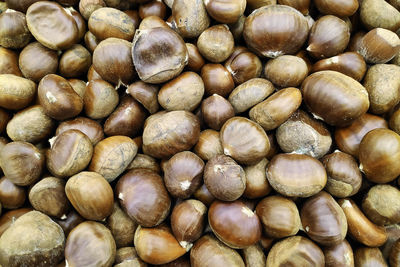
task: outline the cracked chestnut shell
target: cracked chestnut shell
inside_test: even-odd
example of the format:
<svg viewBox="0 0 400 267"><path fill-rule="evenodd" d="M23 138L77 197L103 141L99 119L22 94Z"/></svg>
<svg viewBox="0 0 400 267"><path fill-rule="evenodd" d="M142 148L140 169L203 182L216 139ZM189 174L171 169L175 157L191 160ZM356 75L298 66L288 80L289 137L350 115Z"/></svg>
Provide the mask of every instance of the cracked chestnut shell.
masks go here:
<svg viewBox="0 0 400 267"><path fill-rule="evenodd" d="M139 77L143 82L156 84L165 82L179 75L182 71L188 61L188 52L184 40L175 32L171 29L158 27L144 30L137 30L133 41L132 54L134 65Z"/></svg>
<svg viewBox="0 0 400 267"><path fill-rule="evenodd" d="M306 18L298 11L291 7L283 5L269 5L260 8L251 13L245 20L243 35L248 47L265 57L269 57L274 58L286 54L294 54L300 49L308 37L309 27Z"/></svg>
<svg viewBox="0 0 400 267"><path fill-rule="evenodd" d="M257 215L241 201L238 200L233 202L224 202L217 200L209 207L208 215L209 225L216 236L225 244L233 248L244 248L253 245L259 241L261 237L261 224Z"/></svg>
<svg viewBox="0 0 400 267"><path fill-rule="evenodd" d="M129 216L142 226L147 227L154 227L164 221L169 213L171 204L171 200L166 189L161 176L153 171L146 169L135 169L128 172L120 178L116 186L116 193L122 208Z"/></svg>

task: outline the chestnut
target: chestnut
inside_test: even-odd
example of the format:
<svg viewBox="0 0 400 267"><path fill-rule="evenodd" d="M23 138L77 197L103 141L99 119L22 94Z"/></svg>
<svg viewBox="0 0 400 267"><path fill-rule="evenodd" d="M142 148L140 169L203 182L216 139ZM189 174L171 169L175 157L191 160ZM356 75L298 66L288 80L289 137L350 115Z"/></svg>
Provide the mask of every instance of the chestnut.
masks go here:
<svg viewBox="0 0 400 267"><path fill-rule="evenodd" d="M278 3L281 5L285 5L290 6L298 10L299 11L304 15L308 15L309 12L310 0L278 0Z"/></svg>
<svg viewBox="0 0 400 267"><path fill-rule="evenodd" d="M94 70L105 80L114 84L118 87L122 84L123 85L127 85L132 82L136 74L133 61L131 52L132 48L132 43L122 39L111 37L113 38L108 38L100 42L95 49L92 56Z"/></svg>
<svg viewBox="0 0 400 267"><path fill-rule="evenodd" d="M54 175L60 177L70 177L85 169L88 165L92 157L93 151L93 146L89 138L79 130L71 129L60 134L50 141L51 148L47 151L46 160L48 170Z"/></svg>
<svg viewBox="0 0 400 267"><path fill-rule="evenodd" d="M244 259L246 266L261 267L267 266L266 265L266 256L263 251L262 246L258 244L257 244L250 246L242 250L242 255Z"/></svg>
<svg viewBox="0 0 400 267"><path fill-rule="evenodd" d="M65 217L69 210L69 203L65 191L65 181L60 178L50 177L46 177L37 183L30 189L29 194L29 201L33 207L37 210L42 212L49 216L54 216L60 218Z"/></svg>
<svg viewBox="0 0 400 267"><path fill-rule="evenodd" d="M200 133L200 126L198 118L193 114L187 111L171 111L166 113L161 114L156 117L150 116L145 124L143 134L143 144L142 148L144 153L157 158L167 158L179 152L188 150L197 143Z"/></svg>
<svg viewBox="0 0 400 267"><path fill-rule="evenodd" d="M175 110L182 110L193 111L200 103L203 97L204 93L204 84L200 76L193 72L184 72L177 77L162 86L158 93L158 101L161 106L166 110L170 111Z"/></svg>
<svg viewBox="0 0 400 267"><path fill-rule="evenodd" d="M324 255L321 249L314 243L307 238L300 236L295 236L293 237L289 237L278 242L273 245L268 254L267 259L267 266L282 266L286 265L297 266L310 266L321 267L325 266L325 260Z"/></svg>
<svg viewBox="0 0 400 267"><path fill-rule="evenodd" d="M117 9L109 7L102 7L92 12L89 18L88 23L88 27L90 31L98 40L102 40L113 37L130 41L133 39L135 32L135 28L134 23L126 13Z"/></svg>
<svg viewBox="0 0 400 267"><path fill-rule="evenodd" d="M171 232L170 228L164 225L151 228L142 228L140 225L135 232L134 243L138 256L145 262L157 265L168 263L180 257L185 254L187 250L181 246Z"/></svg>
<svg viewBox="0 0 400 267"><path fill-rule="evenodd" d="M257 104L261 102L271 94L274 92L275 88L271 82L265 79L261 78L253 78L241 84L234 89L229 96L228 100L232 105L234 109L236 114L241 113L249 109Z"/></svg>
<svg viewBox="0 0 400 267"><path fill-rule="evenodd" d="M84 217L83 219L76 211L72 210L66 215L62 217L64 219L59 219L55 220L62 228L65 234L65 236L69 236L68 235L72 229L76 227L76 226L84 221Z"/></svg>
<svg viewBox="0 0 400 267"><path fill-rule="evenodd" d="M85 93L86 87L86 82L82 80L73 78L69 79L68 80L73 90L82 98L83 98Z"/></svg>
<svg viewBox="0 0 400 267"><path fill-rule="evenodd" d="M285 196L292 197L309 197L315 195L324 188L327 182L327 175L324 166L317 160L308 155L296 154L276 154L269 163L267 169L267 178L271 186L279 193Z"/></svg>
<svg viewBox="0 0 400 267"><path fill-rule="evenodd" d="M246 178L245 173L242 167L236 163L233 159L225 155L216 155L207 162L205 166L204 173L204 182L207 188L212 195L216 198L225 201L233 201L239 198L243 193L245 189L246 183Z"/></svg>
<svg viewBox="0 0 400 267"><path fill-rule="evenodd" d="M246 187L243 195L247 198L252 199L263 197L270 193L272 188L271 188L266 177L266 167L269 161L265 158L253 165L246 166L244 169L246 176Z"/></svg>
<svg viewBox="0 0 400 267"><path fill-rule="evenodd" d="M288 120L279 126L276 132L276 138L280 148L285 152L290 153L294 152L298 154L306 154L316 158L320 158L328 152L332 144L332 139L328 130L322 122L312 118L305 112L301 110L296 110Z"/></svg>
<svg viewBox="0 0 400 267"><path fill-rule="evenodd" d="M224 65L232 75L234 82L238 85L243 83L251 79L260 77L262 69L261 61L257 56L246 49L241 49L244 48L239 46L235 48L234 52L231 55L226 61Z"/></svg>
<svg viewBox="0 0 400 267"><path fill-rule="evenodd" d="M135 99L128 95L124 95L121 100L117 108L113 111L104 123L104 133L109 136L118 135L132 136L136 136L142 131L144 123L146 116L146 111Z"/></svg>
<svg viewBox="0 0 400 267"><path fill-rule="evenodd" d="M29 30L36 39L43 45L54 50L62 50L67 49L79 41L79 30L73 16L65 9L62 6L55 2L45 1L40 1L31 5L26 12L26 19Z"/></svg>
<svg viewBox="0 0 400 267"><path fill-rule="evenodd" d="M149 2L141 4L139 7L139 15L142 20L146 17L151 16L157 16L163 19L166 17L167 10L166 5L163 1L159 0L153 0Z"/></svg>
<svg viewBox="0 0 400 267"><path fill-rule="evenodd" d="M174 0L172 7L172 28L176 29L177 33L184 38L193 38L197 37L205 30L209 27L210 23L210 18L209 18L203 1L191 0Z"/></svg>
<svg viewBox="0 0 400 267"><path fill-rule="evenodd" d="M400 12L388 2L380 0L368 0L360 2L359 14L360 12L360 19L363 24L367 29L380 28L384 28L392 31L396 31L400 25Z"/></svg>
<svg viewBox="0 0 400 267"><path fill-rule="evenodd" d="M301 91L298 89L293 87L289 87L281 90L275 93L262 102L256 105L250 110L249 115L252 120L256 122L264 128L264 130L272 130L278 127L288 119L299 107L301 105L302 99Z"/></svg>
<svg viewBox="0 0 400 267"><path fill-rule="evenodd" d="M358 158L359 150L359 146L361 141L366 134L370 131L374 129L381 128L388 128L388 124L385 119L381 117L366 113L357 119L350 125L346 127L342 128L336 128L335 135L335 141L340 150L353 156Z"/></svg>
<svg viewBox="0 0 400 267"><path fill-rule="evenodd" d="M150 29L137 30L133 41L132 54L134 65L140 79L147 83L154 83L156 84L165 82L179 75L182 71L188 61L188 53L185 43L181 37L171 29L158 27Z"/></svg>
<svg viewBox="0 0 400 267"><path fill-rule="evenodd" d="M389 260L390 266L398 267L400 263L400 239L398 239L394 244L391 250Z"/></svg>
<svg viewBox="0 0 400 267"><path fill-rule="evenodd" d="M338 203L341 207L347 219L348 229L349 235L359 242L367 246L372 247L377 247L383 245L386 241L388 237L385 228L376 225L369 220L362 212L354 202L354 201L348 198L338 200Z"/></svg>
<svg viewBox="0 0 400 267"><path fill-rule="evenodd" d="M220 130L224 123L230 118L234 117L235 113L233 108L229 101L219 95L215 94L203 100L201 105L201 109L204 122L211 128L215 130Z"/></svg>
<svg viewBox="0 0 400 267"><path fill-rule="evenodd" d="M306 62L301 58L296 56L288 55L283 55L271 60L269 60L265 66L264 72L267 79L276 85L280 87L295 87L299 86L308 75L308 68Z"/></svg>
<svg viewBox="0 0 400 267"><path fill-rule="evenodd" d="M337 266L350 267L354 266L354 259L353 250L349 243L345 238L344 240L337 244L332 246L324 247L323 250L325 258L325 266L328 267L335 267Z"/></svg>
<svg viewBox="0 0 400 267"><path fill-rule="evenodd" d="M136 169L140 169L142 168L151 170L157 173L160 173L161 171L159 164L156 159L150 156L144 154L140 154L138 153L132 161L127 168L127 170Z"/></svg>
<svg viewBox="0 0 400 267"><path fill-rule="evenodd" d="M384 245L380 248L385 259L390 260L390 255L392 250L396 250L396 242L400 237L400 225L396 224L394 225L385 226L385 229L388 236L388 238Z"/></svg>
<svg viewBox="0 0 400 267"><path fill-rule="evenodd" d="M223 266L240 267L244 267L245 265L239 253L235 250L227 246L216 238L210 235L204 235L195 243L190 252L190 262L192 267L213 266Z"/></svg>
<svg viewBox="0 0 400 267"><path fill-rule="evenodd" d="M81 131L84 134L88 137L93 145L95 145L104 138L104 135L102 127L98 122L85 117L77 117L77 118L70 120L64 121L60 123L56 130L56 136L60 135L61 134L66 131L73 129Z"/></svg>
<svg viewBox="0 0 400 267"><path fill-rule="evenodd" d="M75 44L70 48L63 53L60 59L59 66L59 71L62 76L68 78L75 77L79 77L85 75L92 63L91 56L90 52L83 46L79 44Z"/></svg>
<svg viewBox="0 0 400 267"><path fill-rule="evenodd" d="M84 40L85 46L92 54L99 43L100 41L89 31L87 31L84 36Z"/></svg>
<svg viewBox="0 0 400 267"><path fill-rule="evenodd" d="M360 169L366 176L366 178L376 183L385 183L390 182L397 178L400 174L400 167L398 163L400 159L400 136L396 133L388 129L376 129L367 133L362 140L360 144L359 153Z"/></svg>
<svg viewBox="0 0 400 267"><path fill-rule="evenodd" d="M18 54L14 51L12 49L8 49L3 47L0 47L0 74L13 74L17 76L22 76L21 69L20 71L18 60Z"/></svg>
<svg viewBox="0 0 400 267"><path fill-rule="evenodd" d="M106 3L102 0L80 0L79 3L79 10L83 17L87 20L89 19L91 14L96 10L103 7L106 7Z"/></svg>
<svg viewBox="0 0 400 267"><path fill-rule="evenodd" d="M169 212L171 204L171 201L162 179L157 173L147 169L133 169L120 178L116 186L116 194L123 209L126 213L140 225L146 227L153 227L163 222L166 218Z"/></svg>
<svg viewBox="0 0 400 267"><path fill-rule="evenodd" d="M256 213L259 218L261 222L265 233L268 237L275 238L282 238L290 236L296 235L302 226L298 209L295 203L291 200L287 198L281 196L275 195L277 196L270 196L263 199L257 204L256 209Z"/></svg>
<svg viewBox="0 0 400 267"><path fill-rule="evenodd" d="M54 127L54 121L50 117L46 115L44 109L39 105L34 105L19 112L15 114L12 118L8 123L6 128L7 134L13 141L23 141L33 143L37 143L45 139L50 136ZM37 126L40 125L40 127Z"/></svg>
<svg viewBox="0 0 400 267"><path fill-rule="evenodd" d="M370 104L370 112L376 114L381 114L385 113L389 111L396 106L400 97L400 93L398 89L400 85L400 81L396 78L400 73L400 67L392 64L377 64L370 67L367 72L364 79L363 84L368 92Z"/></svg>
<svg viewBox="0 0 400 267"><path fill-rule="evenodd" d="M115 180L128 166L136 155L138 148L137 144L130 138L126 136L113 136L104 139L96 144L93 151L93 155L88 170L93 171L100 174L109 182Z"/></svg>
<svg viewBox="0 0 400 267"><path fill-rule="evenodd" d="M42 78L48 74L55 74L57 71L59 62L57 52L48 48L44 46L38 42L33 42L24 47L19 56L19 66L23 75L27 78L33 80L31 81L39 82Z"/></svg>
<svg viewBox="0 0 400 267"><path fill-rule="evenodd" d="M69 234L65 244L65 261L67 266L86 266L90 265L99 266L111 267L114 262L116 253L116 245L111 232L107 227L97 222L89 221L85 221L76 226Z"/></svg>
<svg viewBox="0 0 400 267"><path fill-rule="evenodd" d="M234 23L238 21L239 17L243 15L246 7L246 1L242 0L229 1L219 0L210 0L205 2L205 5L207 12L212 18L221 23Z"/></svg>
<svg viewBox="0 0 400 267"><path fill-rule="evenodd" d="M12 110L17 110L22 109L28 106L33 100L37 91L36 84L30 80L11 74L0 74L0 107Z"/></svg>
<svg viewBox="0 0 400 267"><path fill-rule="evenodd" d="M215 63L219 63L224 61L232 54L234 47L234 38L227 25L223 24L221 25L214 25L202 32L198 38L197 42L197 46L201 55L209 61Z"/></svg>
<svg viewBox="0 0 400 267"><path fill-rule="evenodd" d="M169 23L168 25L167 22L161 19L160 17L156 16L147 16L149 17L145 17L140 23L138 30L146 30L160 27L168 29L170 29Z"/></svg>
<svg viewBox="0 0 400 267"><path fill-rule="evenodd" d="M173 208L171 215L171 228L173 233L180 245L184 248L190 249L194 242L201 237L202 234L205 227L205 222L207 211L207 207L199 200L190 199L179 203Z"/></svg>
<svg viewBox="0 0 400 267"><path fill-rule="evenodd" d="M220 137L223 148L224 154L229 156L241 163L248 164L252 164L256 163L267 155L270 147L269 140L265 132L260 125L244 117L233 117L225 122L225 123L221 129Z"/></svg>
<svg viewBox="0 0 400 267"><path fill-rule="evenodd" d="M235 86L234 81L232 76L229 72L227 68L220 64L205 64L201 69L201 77L204 83L206 95L210 95L217 94L223 97L227 96L231 93Z"/></svg>
<svg viewBox="0 0 400 267"><path fill-rule="evenodd" d="M7 9L6 11L0 14L0 45L5 48L17 49L22 48L28 44L31 38L31 34L28 28L25 14L21 12L10 9Z"/></svg>
<svg viewBox="0 0 400 267"><path fill-rule="evenodd" d="M8 0L4 1L7 7L9 8L7 9L11 9L19 11L25 13L29 7L31 5L34 3L40 1L38 0Z"/></svg>
<svg viewBox="0 0 400 267"><path fill-rule="evenodd" d="M194 152L201 158L204 160L209 160L216 155L221 154L223 154L223 150L221 142L219 136L219 132L216 131L211 129L206 129L200 133L199 139L197 143L194 148Z"/></svg>
<svg viewBox="0 0 400 267"><path fill-rule="evenodd" d="M83 101L81 97L74 91L68 81L62 77L58 75L54 74L47 74L40 82L38 88L38 96L40 104L43 108L46 114L51 117L57 120L63 120L71 118L76 116L82 111L83 107Z"/></svg>
<svg viewBox="0 0 400 267"><path fill-rule="evenodd" d="M314 24L311 29L308 44L307 50L313 57L318 58L322 58L331 57L342 53L347 46L349 42L350 38L350 30L348 26L345 21L335 16L330 15L326 15L318 19Z"/></svg>
<svg viewBox="0 0 400 267"><path fill-rule="evenodd" d="M76 10L75 10L73 6L76 6L73 4L66 8L75 21L78 29L78 38L79 42L82 40L86 32L87 28L86 22L82 15ZM81 0L70 0L77 2ZM57 1L59 2L63 1L61 0Z"/></svg>
<svg viewBox="0 0 400 267"><path fill-rule="evenodd" d="M38 148L31 144L26 142L16 141L6 144L2 149L0 155L0 162L1 168L7 178L12 182L17 185L24 186L32 184L38 180L42 172L45 162L45 158Z"/></svg>
<svg viewBox="0 0 400 267"><path fill-rule="evenodd" d="M204 161L195 154L189 151L184 151L176 154L169 159L166 163L163 168L164 174L164 182L166 187L168 191L173 197L178 198L184 199L189 197L200 187L202 179L204 167Z"/></svg>
<svg viewBox="0 0 400 267"><path fill-rule="evenodd" d="M134 247L123 247L118 249L117 248L116 255L114 265L116 267L132 266L137 267L147 267L147 264L141 260L138 256L136 251Z"/></svg>
<svg viewBox="0 0 400 267"><path fill-rule="evenodd" d="M186 47L188 52L188 63L186 67L190 70L193 71L199 72L201 69L205 63L205 62L198 49L197 46L191 43L186 43Z"/></svg>
<svg viewBox="0 0 400 267"><path fill-rule="evenodd" d="M322 162L326 170L328 177L327 184L325 190L327 191L333 196L341 198L352 196L356 194L359 190L361 186L362 182L362 176L357 164L356 160L350 155L339 151L335 151L335 152L327 155L322 158Z"/></svg>
<svg viewBox="0 0 400 267"><path fill-rule="evenodd" d="M367 66L366 63L361 55L355 52L346 52L330 58L322 59L316 62L312 67L312 72L316 72L320 71L327 70L337 71L349 76L356 80L360 82L364 76L367 70Z"/></svg>
<svg viewBox="0 0 400 267"><path fill-rule="evenodd" d="M26 198L26 191L23 187L16 185L10 180L6 177L2 177L0 180L0 200L2 208L9 209L14 209L22 207L24 205Z"/></svg>
<svg viewBox="0 0 400 267"><path fill-rule="evenodd" d="M20 208L18 209L13 209L7 212L3 213L1 217L0 218L0 236L20 217L25 214L33 210L32 208Z"/></svg>
<svg viewBox="0 0 400 267"><path fill-rule="evenodd" d="M367 266L386 267L388 266L379 248L361 247L357 249L356 249L354 254L354 258L355 266L365 267ZM397 265L392 265L395 266Z"/></svg>
<svg viewBox="0 0 400 267"><path fill-rule="evenodd" d="M83 99L84 105L84 109L87 116L93 119L97 119L104 118L110 115L114 110L118 104L119 100L119 96L118 93L113 86L109 83L103 80L92 80L88 82Z"/></svg>
<svg viewBox="0 0 400 267"><path fill-rule="evenodd" d="M395 187L388 185L376 185L371 188L365 196L362 202L362 209L368 218L373 222L378 225L388 225L400 223L400 191Z"/></svg>
<svg viewBox="0 0 400 267"><path fill-rule="evenodd" d="M320 244L327 246L336 245L343 241L346 236L348 227L345 214L338 204L331 195L323 191L322 191L306 200L300 212L302 225L307 235L313 240Z"/></svg>
<svg viewBox="0 0 400 267"><path fill-rule="evenodd" d="M309 28L306 18L298 11L291 7L283 5L267 5L256 10L247 17L244 25L243 36L248 47L265 57L269 57L274 58L286 54L292 54L298 51L306 41L309 32Z"/></svg>
<svg viewBox="0 0 400 267"><path fill-rule="evenodd" d="M62 228L49 217L46 215L38 211L30 211L17 219L0 237L0 249L2 252L0 259L0 264L4 266L17 266L19 265L45 267L43 266L55 266L63 257L65 237Z"/></svg>
<svg viewBox="0 0 400 267"><path fill-rule="evenodd" d="M147 111L153 114L157 112L159 108L158 98L157 93L158 95L158 87L155 85L145 83L141 81L136 81L138 82L133 83L127 88L126 93L130 95L147 109Z"/></svg>
<svg viewBox="0 0 400 267"><path fill-rule="evenodd" d="M369 107L368 92L362 85L355 80L341 73L334 71L321 71L312 74L305 79L301 87L304 101L313 115L331 125L341 127L350 125L351 123L362 115L365 114Z"/></svg>
<svg viewBox="0 0 400 267"><path fill-rule="evenodd" d="M261 224L258 216L241 201L223 202L216 199L210 207L208 213L208 218L210 226L215 235L225 244L233 248L244 248L254 244L260 240L261 236Z"/></svg>
<svg viewBox="0 0 400 267"><path fill-rule="evenodd" d="M215 198L210 192L207 188L205 184L202 185L202 186L198 188L196 192L194 193L194 197L199 200L204 204L207 206L210 206L213 202L215 199Z"/></svg>
<svg viewBox="0 0 400 267"><path fill-rule="evenodd" d="M134 221L122 210L117 202L114 202L113 209L112 213L110 215L107 219L107 226L110 230L112 234L116 244L117 248L124 247L129 245L133 243L134 237L135 232L138 224Z"/></svg>
<svg viewBox="0 0 400 267"><path fill-rule="evenodd" d="M341 0L337 1L327 0L314 0L315 4L319 11L324 14L331 14L340 17L347 17L353 15L357 10L359 6L359 2L356 0Z"/></svg>

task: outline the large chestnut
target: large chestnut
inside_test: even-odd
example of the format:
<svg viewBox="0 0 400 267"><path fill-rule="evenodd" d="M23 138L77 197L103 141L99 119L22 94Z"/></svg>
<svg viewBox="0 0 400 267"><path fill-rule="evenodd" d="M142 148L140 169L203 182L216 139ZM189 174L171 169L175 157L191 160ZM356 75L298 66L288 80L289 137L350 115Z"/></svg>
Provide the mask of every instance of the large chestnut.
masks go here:
<svg viewBox="0 0 400 267"><path fill-rule="evenodd" d="M104 177L97 173L84 171L77 174L68 179L65 188L66 195L73 206L79 213L83 217L89 220L96 220L101 221L111 214L113 209L114 197L113 191L109 183L104 178Z"/></svg>
<svg viewBox="0 0 400 267"><path fill-rule="evenodd" d="M116 193L122 207L126 213L140 225L146 227L152 227L158 225L165 220L169 212L171 204L171 201L162 179L160 175L148 169L133 169L120 178L116 186Z"/></svg>

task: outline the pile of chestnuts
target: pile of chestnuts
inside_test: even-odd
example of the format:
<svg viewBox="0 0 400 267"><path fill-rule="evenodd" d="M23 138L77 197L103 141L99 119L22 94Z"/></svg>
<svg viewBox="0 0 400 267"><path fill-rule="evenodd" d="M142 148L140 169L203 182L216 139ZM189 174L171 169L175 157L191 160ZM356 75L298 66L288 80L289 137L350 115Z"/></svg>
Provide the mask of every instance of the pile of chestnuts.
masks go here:
<svg viewBox="0 0 400 267"><path fill-rule="evenodd" d="M400 0L60 0L54 1L6 0L0 3L0 267L110 267L174 266L179 267L283 267L289 266L400 267Z"/></svg>

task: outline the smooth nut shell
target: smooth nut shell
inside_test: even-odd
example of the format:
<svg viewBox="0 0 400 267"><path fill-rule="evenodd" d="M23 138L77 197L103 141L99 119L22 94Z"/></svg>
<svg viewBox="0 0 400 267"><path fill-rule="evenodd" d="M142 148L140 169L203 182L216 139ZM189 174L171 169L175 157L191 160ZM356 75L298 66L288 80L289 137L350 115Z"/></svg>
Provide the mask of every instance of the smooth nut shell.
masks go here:
<svg viewBox="0 0 400 267"><path fill-rule="evenodd" d="M34 98L37 91L36 88L36 84L30 80L11 74L0 74L0 107L13 110L18 110L27 107L31 103Z"/></svg>
<svg viewBox="0 0 400 267"><path fill-rule="evenodd" d="M295 87L299 86L308 75L308 68L306 62L301 58L296 56L288 55L284 55L268 61L265 66L264 72L267 79L276 85L280 87Z"/></svg>
<svg viewBox="0 0 400 267"><path fill-rule="evenodd" d="M246 188L244 194L245 197L251 199L263 197L271 192L272 189L267 180L266 175L266 167L269 161L265 158L253 165L246 166L244 169L246 176Z"/></svg>
<svg viewBox="0 0 400 267"><path fill-rule="evenodd" d="M208 28L210 24L210 20L207 13L204 2L195 0L174 0L172 6L173 28L176 28L176 31L184 38L194 38L199 36L202 32Z"/></svg>
<svg viewBox="0 0 400 267"><path fill-rule="evenodd" d="M219 132L216 131L211 129L206 129L200 133L199 139L195 147L194 146L194 151L198 156L204 160L209 160L216 155L221 154L223 154L223 150L221 142L219 136Z"/></svg>
<svg viewBox="0 0 400 267"><path fill-rule="evenodd" d="M137 81L129 86L126 91L129 94L140 103L152 114L156 113L158 111L159 107L158 98L157 100L158 94L158 87L155 85L145 83L141 81Z"/></svg>
<svg viewBox="0 0 400 267"><path fill-rule="evenodd" d="M335 245L326 247L323 248L325 259L325 266L328 267L334 267L338 266L343 267L353 267L354 265L354 259L353 250L348 241L346 239L341 242Z"/></svg>
<svg viewBox="0 0 400 267"><path fill-rule="evenodd" d="M14 184L14 183L4 176L0 180L0 199L2 208L9 209L15 209L23 206L25 202L26 198L26 192L25 188L22 187Z"/></svg>
<svg viewBox="0 0 400 267"><path fill-rule="evenodd" d="M224 61L232 54L234 47L234 38L227 25L214 25L202 32L198 38L197 42L197 46L202 56L209 61L215 63L219 63Z"/></svg>
<svg viewBox="0 0 400 267"><path fill-rule="evenodd" d="M102 127L99 123L93 120L89 119L85 117L77 117L76 119L61 122L56 130L56 136L60 135L62 133L71 129L79 130L83 133L89 138L93 145L95 145L104 138L104 135Z"/></svg>
<svg viewBox="0 0 400 267"><path fill-rule="evenodd" d="M267 177L270 184L277 192L285 196L294 197L308 197L316 194L325 187L327 180L327 175L324 167L319 161L307 155L295 154L278 154L272 158L267 168Z"/></svg>

